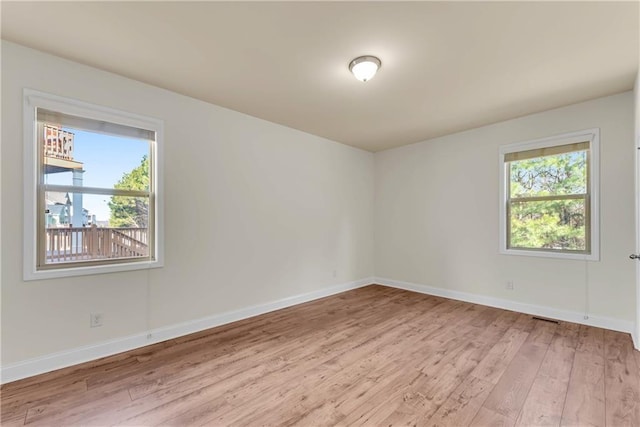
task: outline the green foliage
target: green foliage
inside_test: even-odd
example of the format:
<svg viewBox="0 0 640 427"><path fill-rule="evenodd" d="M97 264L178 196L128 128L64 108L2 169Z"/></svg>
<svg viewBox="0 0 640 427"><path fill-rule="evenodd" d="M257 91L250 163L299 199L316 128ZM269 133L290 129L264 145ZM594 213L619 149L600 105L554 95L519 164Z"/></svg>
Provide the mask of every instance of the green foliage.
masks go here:
<svg viewBox="0 0 640 427"><path fill-rule="evenodd" d="M522 197L529 197L555 195L584 194L587 186L586 165L587 160L586 151L555 155L510 162L511 189L511 198Z"/></svg>
<svg viewBox="0 0 640 427"><path fill-rule="evenodd" d="M511 247L536 248L570 250L585 250L585 211L584 200L580 199L544 201L536 202L517 202L511 204Z"/></svg>
<svg viewBox="0 0 640 427"><path fill-rule="evenodd" d="M510 188L512 201L510 207L511 247L569 250L582 251L586 249L586 213L585 198L563 199L527 200L531 197L585 195L587 186L587 156L585 151L562 154L510 162Z"/></svg>
<svg viewBox="0 0 640 427"><path fill-rule="evenodd" d="M111 227L135 227L144 228L148 227L149 200L145 197L136 197L112 196L108 204L111 211L109 223ZM113 187L117 189L136 190L149 190L149 160L147 156L144 156L140 165L129 172L124 174L120 180Z"/></svg>

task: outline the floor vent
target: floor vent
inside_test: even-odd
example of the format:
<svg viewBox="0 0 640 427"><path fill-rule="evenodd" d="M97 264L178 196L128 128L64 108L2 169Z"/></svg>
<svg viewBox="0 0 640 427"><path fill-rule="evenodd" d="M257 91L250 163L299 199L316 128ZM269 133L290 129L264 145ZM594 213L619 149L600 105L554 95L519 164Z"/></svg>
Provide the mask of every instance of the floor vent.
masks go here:
<svg viewBox="0 0 640 427"><path fill-rule="evenodd" d="M559 324L559 321L551 319L549 319L533 316L532 319L537 320L548 322L552 323Z"/></svg>

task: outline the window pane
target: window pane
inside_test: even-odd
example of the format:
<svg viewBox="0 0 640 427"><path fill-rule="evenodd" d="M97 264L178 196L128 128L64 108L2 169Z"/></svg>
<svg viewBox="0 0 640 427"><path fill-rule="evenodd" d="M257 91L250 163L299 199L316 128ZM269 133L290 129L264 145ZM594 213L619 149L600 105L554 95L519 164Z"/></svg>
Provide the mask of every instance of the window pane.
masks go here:
<svg viewBox="0 0 640 427"><path fill-rule="evenodd" d="M568 200L536 201L512 202L510 206L510 248L517 248L563 250L586 251L585 199L570 199Z"/></svg>
<svg viewBox="0 0 640 427"><path fill-rule="evenodd" d="M510 198L556 195L585 194L587 187L587 150L569 153L535 158L509 162L510 188Z"/></svg>
<svg viewBox="0 0 640 427"><path fill-rule="evenodd" d="M143 197L109 196L92 194L45 192L45 213L44 260L46 264L120 258L137 258L149 256L148 226L149 222L149 198Z"/></svg>
<svg viewBox="0 0 640 427"><path fill-rule="evenodd" d="M150 141L103 134L70 128L65 128L49 123L40 123L38 127L44 156L44 183L58 185L78 185L87 187L127 189L132 190L149 190L149 174Z"/></svg>

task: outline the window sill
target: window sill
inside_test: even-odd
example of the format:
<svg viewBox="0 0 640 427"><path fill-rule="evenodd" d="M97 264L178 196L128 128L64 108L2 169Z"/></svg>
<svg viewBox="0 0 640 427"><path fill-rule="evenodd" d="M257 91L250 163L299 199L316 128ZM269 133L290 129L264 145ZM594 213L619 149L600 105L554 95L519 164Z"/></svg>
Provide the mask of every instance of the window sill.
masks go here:
<svg viewBox="0 0 640 427"><path fill-rule="evenodd" d="M599 261L599 255L594 253L589 254L567 253L552 252L544 251L500 248L500 255L509 255L522 256L535 257L559 259L571 260L594 261Z"/></svg>
<svg viewBox="0 0 640 427"><path fill-rule="evenodd" d="M163 263L159 261L140 261L138 262L133 262L104 265L95 265L83 267L76 266L68 268L60 268L48 270L25 270L23 280L28 281L50 279L101 274L140 270L144 270L163 267Z"/></svg>

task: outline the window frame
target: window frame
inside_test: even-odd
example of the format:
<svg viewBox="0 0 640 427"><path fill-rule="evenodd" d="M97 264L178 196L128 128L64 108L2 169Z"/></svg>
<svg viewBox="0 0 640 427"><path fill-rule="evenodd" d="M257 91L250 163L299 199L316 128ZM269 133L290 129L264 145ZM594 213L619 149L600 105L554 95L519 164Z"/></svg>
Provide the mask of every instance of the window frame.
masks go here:
<svg viewBox="0 0 640 427"><path fill-rule="evenodd" d="M157 119L26 88L23 91L24 182L24 218L23 277L25 281L126 271L162 267L164 263L163 182L163 149L164 121ZM40 214L43 201L40 196L46 191L42 182L41 155L37 135L37 109L43 109L88 119L143 129L155 132L155 142L150 143L150 181L149 202L153 209L150 222L154 225L149 229L149 246L150 256L143 259L123 258L97 262L90 261L70 263L62 263L57 266L41 266L41 258L38 239L44 239L44 216ZM82 193L104 192L104 189L84 187Z"/></svg>
<svg viewBox="0 0 640 427"><path fill-rule="evenodd" d="M544 138L503 145L499 147L499 176L500 182L499 211L500 215L499 234L499 254L581 260L598 261L600 256L599 186L600 128L593 128L584 130L556 135ZM586 230L586 244L587 250L583 252L529 248L509 248L509 234L508 226L510 181L509 165L505 158L507 154L571 144L586 142L590 145L587 154L587 192L584 199L589 208L585 213L586 219L589 225ZM570 196L569 198L582 198Z"/></svg>

